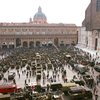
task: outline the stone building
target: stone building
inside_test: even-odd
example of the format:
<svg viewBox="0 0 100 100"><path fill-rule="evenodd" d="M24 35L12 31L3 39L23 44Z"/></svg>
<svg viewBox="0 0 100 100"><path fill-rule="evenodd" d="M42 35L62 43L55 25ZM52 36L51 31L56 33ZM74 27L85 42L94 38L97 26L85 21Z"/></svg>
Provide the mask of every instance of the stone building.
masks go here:
<svg viewBox="0 0 100 100"><path fill-rule="evenodd" d="M94 43L92 36L92 32L90 31L86 31L86 27L78 27L78 34L79 32L78 37L78 46L80 46L80 47L89 49L94 50L94 48L93 41Z"/></svg>
<svg viewBox="0 0 100 100"><path fill-rule="evenodd" d="M99 30L100 28L100 0L91 0L91 1L87 8L85 12L85 18L83 22L83 26L85 26L87 31Z"/></svg>
<svg viewBox="0 0 100 100"><path fill-rule="evenodd" d="M81 40L87 39L85 41L86 46L85 44L85 48L86 47L93 50L97 50L100 51L100 0L91 0L91 1L85 12L85 18L82 24L82 26L80 30L83 29L81 30L83 30L84 26L86 29L84 30L84 34L83 33L83 31L82 31L80 31L80 35L83 35L85 36L82 36L86 38L81 38ZM83 44L82 40L80 44Z"/></svg>
<svg viewBox="0 0 100 100"><path fill-rule="evenodd" d="M36 47L45 46L53 46L51 45L61 46L68 45L73 43L77 44L77 37L78 39L77 30L77 26L74 24L63 24L61 23L57 24L53 24L47 23L47 19L45 15L42 11L41 7L39 7L38 10L39 11L35 14L33 19L29 19L31 20L27 23L0 23L0 48L4 48L2 49L9 48L16 48L23 47L28 48L28 47L32 48L38 46Z"/></svg>

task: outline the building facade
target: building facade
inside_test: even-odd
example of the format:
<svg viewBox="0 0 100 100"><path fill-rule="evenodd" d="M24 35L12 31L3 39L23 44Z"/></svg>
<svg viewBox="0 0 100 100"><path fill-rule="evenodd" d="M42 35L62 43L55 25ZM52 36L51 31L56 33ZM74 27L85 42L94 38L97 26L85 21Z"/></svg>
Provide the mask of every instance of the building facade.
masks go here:
<svg viewBox="0 0 100 100"><path fill-rule="evenodd" d="M47 23L47 19L45 15L42 11L41 7L39 7L38 10L39 11L35 14L33 19L30 18L30 19L29 23L0 23L0 48L4 48L3 49L7 48L11 48L28 47L26 48L30 47L30 48L38 46L51 45L61 46L70 44L74 43L77 44L78 35L77 34L77 26L74 24L63 24L61 23L57 24L53 24Z"/></svg>
<svg viewBox="0 0 100 100"><path fill-rule="evenodd" d="M78 38L78 46L83 47L81 48L86 48L92 50L96 49L95 48L94 46L95 46L93 39L95 39L92 37L94 37L91 31L86 31L86 27L78 27L78 33L79 31Z"/></svg>
<svg viewBox="0 0 100 100"><path fill-rule="evenodd" d="M91 1L85 12L85 18L83 22L83 26L85 26L87 31L100 30L100 0L91 0Z"/></svg>
<svg viewBox="0 0 100 100"><path fill-rule="evenodd" d="M84 29L84 33L83 31L80 31L80 35L85 35L82 37L86 37L84 38L86 39L88 40L85 40L85 45L86 43L85 47L90 48L88 49L96 50L100 51L100 0L91 0L91 1L85 12L85 18L82 24L81 30L82 29ZM83 38L80 39L84 40L85 39ZM82 44L83 44L82 40L81 43ZM85 26L85 30L84 28Z"/></svg>

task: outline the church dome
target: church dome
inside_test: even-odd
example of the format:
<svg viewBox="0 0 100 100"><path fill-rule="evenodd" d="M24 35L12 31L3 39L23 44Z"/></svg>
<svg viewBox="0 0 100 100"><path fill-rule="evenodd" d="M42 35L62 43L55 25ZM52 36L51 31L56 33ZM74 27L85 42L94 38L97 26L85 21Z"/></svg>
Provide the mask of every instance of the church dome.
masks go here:
<svg viewBox="0 0 100 100"><path fill-rule="evenodd" d="M38 8L38 12L34 15L34 19L39 19L37 18L41 19L39 18L43 19L46 19L46 17L44 13L43 14L42 10L41 7Z"/></svg>
<svg viewBox="0 0 100 100"><path fill-rule="evenodd" d="M45 15L42 11L41 7L39 7L38 10L39 11L35 14L33 19L35 23L46 23L47 18L46 17Z"/></svg>

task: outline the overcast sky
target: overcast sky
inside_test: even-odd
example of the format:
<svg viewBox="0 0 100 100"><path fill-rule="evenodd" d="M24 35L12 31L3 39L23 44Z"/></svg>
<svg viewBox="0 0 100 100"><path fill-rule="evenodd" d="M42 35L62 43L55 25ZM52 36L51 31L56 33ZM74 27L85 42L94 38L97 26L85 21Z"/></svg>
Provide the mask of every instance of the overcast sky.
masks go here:
<svg viewBox="0 0 100 100"><path fill-rule="evenodd" d="M80 26L85 16L85 11L90 2L90 0L0 0L0 22L29 22L29 19L30 17L33 18L35 13L37 12L39 6L43 7L42 8L43 14L44 12L47 17L48 24L49 23L68 23L75 24Z"/></svg>

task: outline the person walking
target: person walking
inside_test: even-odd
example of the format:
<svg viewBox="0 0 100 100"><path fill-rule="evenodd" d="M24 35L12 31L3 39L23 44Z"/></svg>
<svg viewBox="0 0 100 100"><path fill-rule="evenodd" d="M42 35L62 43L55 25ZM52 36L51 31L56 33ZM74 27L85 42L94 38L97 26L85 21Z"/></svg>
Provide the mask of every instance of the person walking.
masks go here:
<svg viewBox="0 0 100 100"><path fill-rule="evenodd" d="M18 75L20 79L20 72Z"/></svg>
<svg viewBox="0 0 100 100"><path fill-rule="evenodd" d="M5 77L3 78L4 82L7 82L7 79Z"/></svg>
<svg viewBox="0 0 100 100"><path fill-rule="evenodd" d="M25 86L27 83L26 78L25 80Z"/></svg>
<svg viewBox="0 0 100 100"><path fill-rule="evenodd" d="M14 78L13 83L16 84L16 80Z"/></svg>
<svg viewBox="0 0 100 100"><path fill-rule="evenodd" d="M30 79L28 79L29 84L30 83Z"/></svg>
<svg viewBox="0 0 100 100"><path fill-rule="evenodd" d="M98 100L98 90L96 88L95 95L95 100Z"/></svg>

